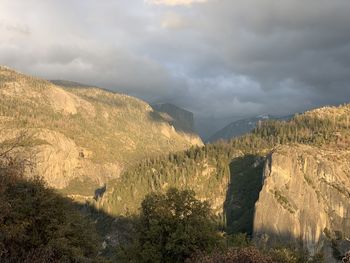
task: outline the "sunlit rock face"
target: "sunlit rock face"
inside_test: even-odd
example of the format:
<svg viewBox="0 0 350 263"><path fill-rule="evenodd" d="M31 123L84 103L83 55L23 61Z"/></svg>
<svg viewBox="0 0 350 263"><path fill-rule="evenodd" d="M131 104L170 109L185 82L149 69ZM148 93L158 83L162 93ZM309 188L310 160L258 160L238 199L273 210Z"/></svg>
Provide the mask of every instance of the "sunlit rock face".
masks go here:
<svg viewBox="0 0 350 263"><path fill-rule="evenodd" d="M17 152L25 153L33 165L34 173L42 177L49 186L63 191L67 194L77 199L82 200L93 197L95 190L110 180L118 178L123 170L127 167L147 157L153 157L169 153L188 149L192 146L203 146L202 142L198 135L186 131L176 130L170 121L157 112L147 103L137 98L100 89L66 81L57 81L51 82L22 74L9 68L0 66L0 143L15 138L21 133L26 133L28 142L26 146L21 148Z"/></svg>
<svg viewBox="0 0 350 263"><path fill-rule="evenodd" d="M331 260L334 248L342 253L350 248L347 239L350 235L350 204L349 200L350 192L350 151L346 150L324 149L301 145L282 146L271 153L267 160L263 174L263 187L260 193L258 201L255 206L254 225L254 238L263 239L270 243L284 243L289 242L301 244L313 255L323 251L327 259ZM330 245L333 240L333 249L330 249Z"/></svg>

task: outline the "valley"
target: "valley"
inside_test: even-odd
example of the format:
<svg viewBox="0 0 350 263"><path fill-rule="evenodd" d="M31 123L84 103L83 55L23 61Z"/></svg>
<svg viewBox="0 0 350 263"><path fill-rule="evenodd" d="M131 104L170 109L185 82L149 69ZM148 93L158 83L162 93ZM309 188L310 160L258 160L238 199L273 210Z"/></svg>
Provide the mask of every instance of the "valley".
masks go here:
<svg viewBox="0 0 350 263"><path fill-rule="evenodd" d="M119 245L128 244L132 238L134 220L139 216L142 202L152 193L164 193L175 188L182 191L192 190L200 202L209 202L217 227L226 235L246 234L256 246L291 246L306 250L310 257L321 255L328 262L335 262L350 249L349 215L350 179L349 151L350 137L349 122L350 106L346 104L335 107L324 107L283 119L266 118L250 131L230 139L204 145L199 137L193 130L193 114L173 105L166 104L150 105L136 98L70 82L50 82L22 74L5 67L0 67L0 130L2 146L10 145L17 138L25 134L22 141L11 152L11 157L31 160L32 169L24 170L27 179L39 174L48 187L69 198L83 215L94 222L103 244L102 254L108 257L115 254L112 250Z"/></svg>

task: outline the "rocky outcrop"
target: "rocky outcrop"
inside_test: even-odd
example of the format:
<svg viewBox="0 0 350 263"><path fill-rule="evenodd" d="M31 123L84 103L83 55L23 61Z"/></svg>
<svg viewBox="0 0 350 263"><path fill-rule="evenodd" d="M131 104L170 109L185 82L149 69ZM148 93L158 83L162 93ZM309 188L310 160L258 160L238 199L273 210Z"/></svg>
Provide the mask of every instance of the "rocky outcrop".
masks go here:
<svg viewBox="0 0 350 263"><path fill-rule="evenodd" d="M324 149L302 145L294 146L282 146L273 151L267 160L263 175L263 187L260 193L259 198L255 206L254 224L253 229L255 238L265 238L269 243L280 242L290 242L301 245L309 251L311 255L323 251L328 263L334 254L341 254L350 248L347 240L350 236L350 150Z"/></svg>
<svg viewBox="0 0 350 263"><path fill-rule="evenodd" d="M25 134L26 146L16 147L11 154L25 158L28 162L27 176L38 175L44 179L48 186L58 189L64 189L70 186L73 181L82 183L89 182L91 188L90 195L92 195L94 189L112 178L118 178L123 168L121 164L116 162L112 163L94 163L91 159L91 152L87 149L80 147L72 140L61 133L46 129L26 129ZM18 129L5 129L0 131L0 143L7 140L15 140L23 132ZM23 143L19 142L20 146Z"/></svg>

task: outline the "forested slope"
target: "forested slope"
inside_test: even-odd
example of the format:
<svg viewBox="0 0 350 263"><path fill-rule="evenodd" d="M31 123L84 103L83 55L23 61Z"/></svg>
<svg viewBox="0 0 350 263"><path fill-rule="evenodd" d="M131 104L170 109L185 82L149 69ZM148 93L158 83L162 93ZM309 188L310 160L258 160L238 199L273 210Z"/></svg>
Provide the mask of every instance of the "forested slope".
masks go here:
<svg viewBox="0 0 350 263"><path fill-rule="evenodd" d="M93 197L95 188L104 184L110 179L119 177L121 171L130 165L147 157L154 156L187 149L193 145L203 145L198 135L178 131L157 112L152 109L146 102L126 95L109 92L98 88L76 87L61 87L44 80L22 74L6 67L0 67L0 141L10 140L25 130L35 144L25 149L31 157L39 174L44 177L46 181L50 186L61 189L66 193L82 199Z"/></svg>

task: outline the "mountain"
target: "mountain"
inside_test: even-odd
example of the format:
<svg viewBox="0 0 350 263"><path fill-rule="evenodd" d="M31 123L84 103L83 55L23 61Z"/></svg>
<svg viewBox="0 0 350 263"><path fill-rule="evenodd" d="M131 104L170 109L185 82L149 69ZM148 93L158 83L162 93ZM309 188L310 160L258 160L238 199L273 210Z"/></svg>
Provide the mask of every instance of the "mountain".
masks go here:
<svg viewBox="0 0 350 263"><path fill-rule="evenodd" d="M258 244L283 244L287 246L300 246L312 255L322 253L329 262L333 262L335 255L342 255L350 249L349 215L350 209L348 202L350 195L350 153L349 149L350 143L350 104L337 107L326 107L298 114L289 121L266 120L250 133L230 141L211 144L201 147L195 147L182 152L146 159L124 171L120 177L111 181L104 195L94 204L97 208L116 216L137 214L141 202L146 194L155 191L162 192L171 187L195 190L199 199L209 201L217 216L218 220L228 233L234 234L243 232L253 236Z"/></svg>
<svg viewBox="0 0 350 263"><path fill-rule="evenodd" d="M132 97L78 84L58 83L63 86L21 74L5 67L0 67L0 145L13 145L13 138L23 138L16 145L12 153L30 162L29 175L33 172L42 176L49 185L80 201L87 200L85 208L93 210L96 224L101 228L107 245L128 239L124 234L129 231L128 219L138 215L142 200L151 192L164 192L171 187L194 190L200 200L209 201L221 228L229 234L246 233L254 239L255 243L263 247L278 245L297 247L308 252L310 256L322 254L326 262L335 262L350 249L350 207L348 203L350 196L350 129L350 104L337 107L324 107L296 115L288 121L266 118L252 131L228 141L217 142L203 146L198 136L189 131L191 115L173 106L160 107L158 112L145 102Z"/></svg>
<svg viewBox="0 0 350 263"><path fill-rule="evenodd" d="M145 102L136 98L99 89L65 81L56 82L59 86L47 81L22 74L6 67L0 67L0 125L1 141L10 140L24 131L31 143L23 147L22 152L26 152L35 167L35 172L44 177L49 186L59 189L65 193L83 199L93 196L96 188L104 184L112 178L117 178L126 167L147 157L183 150L195 145L202 145L201 139L197 135L183 131L178 131L172 126L171 122Z"/></svg>
<svg viewBox="0 0 350 263"><path fill-rule="evenodd" d="M194 117L193 113L184 109L178 107L178 106L168 103L156 103L158 104L153 104L151 105L153 109L165 115L163 117L169 119L169 121L177 130L184 131L192 133L194 133Z"/></svg>
<svg viewBox="0 0 350 263"><path fill-rule="evenodd" d="M221 140L227 140L240 136L249 132L253 130L257 126L259 122L269 120L290 120L293 116L294 115L284 116L262 115L260 115L255 117L244 119L239 120L231 123L220 130L216 132L211 136L210 135L209 139L206 141L212 143Z"/></svg>

